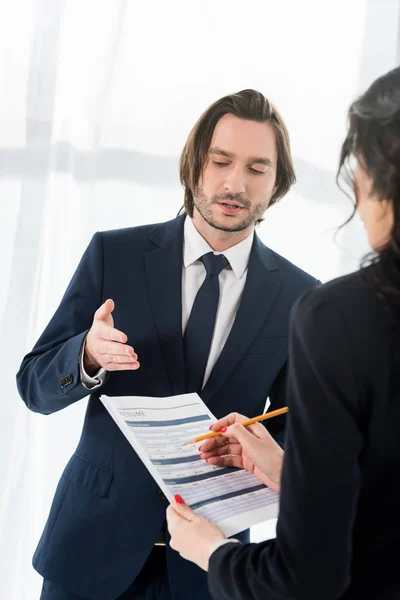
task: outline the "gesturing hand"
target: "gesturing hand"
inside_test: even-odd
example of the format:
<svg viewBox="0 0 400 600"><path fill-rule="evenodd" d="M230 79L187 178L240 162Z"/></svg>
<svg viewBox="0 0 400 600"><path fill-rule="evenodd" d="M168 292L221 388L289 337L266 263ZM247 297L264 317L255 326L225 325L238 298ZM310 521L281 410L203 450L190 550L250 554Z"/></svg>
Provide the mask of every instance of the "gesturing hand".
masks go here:
<svg viewBox="0 0 400 600"><path fill-rule="evenodd" d="M84 352L84 367L88 375L92 375L102 367L108 371L129 370L135 370L139 368L138 356L135 352L133 347L126 345L127 339L126 334L114 328L114 321L112 315L115 305L113 300L108 299L99 308L95 313L92 326L86 337Z"/></svg>

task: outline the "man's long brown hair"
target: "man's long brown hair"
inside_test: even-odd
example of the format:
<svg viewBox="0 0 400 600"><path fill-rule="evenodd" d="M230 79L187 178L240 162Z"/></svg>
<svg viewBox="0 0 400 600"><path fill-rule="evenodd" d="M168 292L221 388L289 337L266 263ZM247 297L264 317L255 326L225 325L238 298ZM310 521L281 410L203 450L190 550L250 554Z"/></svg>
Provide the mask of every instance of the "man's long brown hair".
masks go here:
<svg viewBox="0 0 400 600"><path fill-rule="evenodd" d="M201 116L191 130L180 158L180 181L184 188L184 205L178 213L186 212L189 216L193 216L194 198L200 177L207 161L209 149L216 124L226 114L231 114L239 118L264 123L270 123L275 130L278 159L275 185L276 189L271 199L269 206L273 205L287 193L296 180L291 154L289 135L283 120L276 108L258 91L251 89L247 89L224 97L213 103Z"/></svg>

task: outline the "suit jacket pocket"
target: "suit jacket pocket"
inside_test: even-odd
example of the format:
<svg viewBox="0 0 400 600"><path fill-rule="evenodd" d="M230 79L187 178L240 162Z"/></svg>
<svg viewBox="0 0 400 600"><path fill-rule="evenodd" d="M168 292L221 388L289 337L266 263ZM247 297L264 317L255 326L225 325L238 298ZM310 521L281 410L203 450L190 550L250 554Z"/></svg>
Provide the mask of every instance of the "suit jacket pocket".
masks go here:
<svg viewBox="0 0 400 600"><path fill-rule="evenodd" d="M257 338L250 347L247 353L247 355L269 354L280 353L283 351L287 352L288 338L287 336L275 336L271 337Z"/></svg>
<svg viewBox="0 0 400 600"><path fill-rule="evenodd" d="M73 482L81 488L98 496L103 497L107 495L113 478L113 472L107 468L96 464L75 453L71 458L64 471L63 478Z"/></svg>

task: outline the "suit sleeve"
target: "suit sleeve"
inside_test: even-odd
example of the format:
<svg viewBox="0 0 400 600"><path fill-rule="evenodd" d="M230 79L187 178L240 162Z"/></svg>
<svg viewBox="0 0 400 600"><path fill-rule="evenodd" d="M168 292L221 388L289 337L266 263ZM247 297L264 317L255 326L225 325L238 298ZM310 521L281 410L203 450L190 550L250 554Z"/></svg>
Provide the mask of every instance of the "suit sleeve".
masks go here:
<svg viewBox="0 0 400 600"><path fill-rule="evenodd" d="M318 292L312 292L301 299L293 311L291 323L288 383L288 397L289 409L285 456L282 475L280 506L276 540L236 547L226 545L216 550L211 557L208 577L211 594L215 600L255 600L262 597L271 600L335 600L341 597L349 584L352 549L352 535L361 481L359 460L363 445L360 414L362 402L359 391L362 387L355 371L360 367L353 363L358 353L350 348L355 336L348 335L348 325L337 308L326 300L319 300Z"/></svg>
<svg viewBox="0 0 400 600"><path fill-rule="evenodd" d="M31 352L24 357L17 376L17 388L23 400L30 410L43 414L49 414L62 409L89 394L81 382L79 360L80 351L85 337L92 324L94 313L102 302L103 272L103 251L101 233L95 233L78 266L57 310Z"/></svg>

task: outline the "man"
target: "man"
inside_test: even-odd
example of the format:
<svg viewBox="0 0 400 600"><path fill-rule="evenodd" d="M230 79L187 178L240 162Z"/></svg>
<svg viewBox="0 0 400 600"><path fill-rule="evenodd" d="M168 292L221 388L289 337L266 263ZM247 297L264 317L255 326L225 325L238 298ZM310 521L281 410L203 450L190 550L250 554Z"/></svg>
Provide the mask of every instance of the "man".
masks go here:
<svg viewBox="0 0 400 600"><path fill-rule="evenodd" d="M56 312L31 353L25 357L17 377L19 392L30 410L47 414L57 411L91 393L81 439L60 480L47 523L34 557L34 567L45 577L41 600L107 600L137 598L172 600L208 600L205 574L169 548L164 526L167 501L97 397L103 393L110 396L137 395L161 397L197 391L218 418L234 410L249 415L262 414L268 396L273 410L283 405L289 312L296 298L318 282L262 244L253 230L268 208L286 194L295 179L287 130L278 112L259 91L247 90L219 99L205 111L192 130L181 157L180 173L185 192L184 214L166 223L97 233L89 245ZM284 420L275 419L268 428L282 442ZM240 539L249 539L246 531Z"/></svg>

